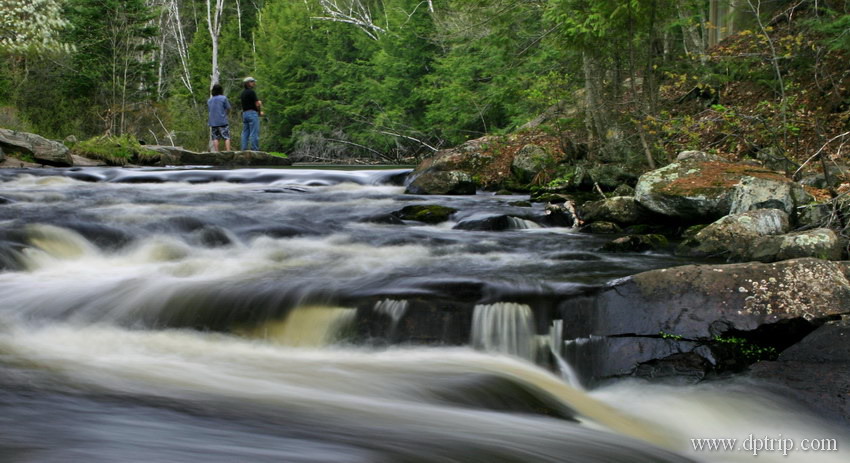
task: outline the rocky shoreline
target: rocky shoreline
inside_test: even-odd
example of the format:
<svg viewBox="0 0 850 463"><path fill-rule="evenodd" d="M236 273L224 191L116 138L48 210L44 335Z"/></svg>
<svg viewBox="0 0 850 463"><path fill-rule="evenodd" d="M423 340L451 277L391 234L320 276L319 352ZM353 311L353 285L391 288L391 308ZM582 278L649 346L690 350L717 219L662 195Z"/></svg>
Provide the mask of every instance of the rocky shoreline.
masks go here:
<svg viewBox="0 0 850 463"><path fill-rule="evenodd" d="M567 358L591 386L613 378L638 377L650 380L689 382L740 375L753 378L829 418L850 424L850 268L847 239L840 233L844 202L817 200L811 185L824 186L821 173L799 183L757 161L735 162L701 151L681 152L674 163L639 175L632 190L620 183L614 196L580 203L581 187L600 193L601 174L589 181L573 177L565 188L535 188L531 181L553 165L543 148L528 145L517 151L501 181L489 188L530 191L532 200L542 201L585 232L618 234L601 252L641 252L674 246L676 255L716 259L727 263L682 266L640 273L564 301L556 316L564 320L564 339L568 341ZM475 173L494 161L486 149L487 140L476 140L454 149L443 151L421 164L408 178L408 194L474 194L482 185L475 183ZM845 168L832 173L834 185L849 179ZM612 190L617 181L605 183Z"/></svg>
<svg viewBox="0 0 850 463"><path fill-rule="evenodd" d="M46 166L57 167L85 167L110 165L109 163L79 155L60 142L47 139L38 135L4 129L0 129L0 168L34 168ZM147 154L144 158L134 159L126 167L153 166L181 166L204 165L230 167L286 166L292 165L292 159L276 156L265 152L255 151L194 152L180 147L157 145L143 145Z"/></svg>

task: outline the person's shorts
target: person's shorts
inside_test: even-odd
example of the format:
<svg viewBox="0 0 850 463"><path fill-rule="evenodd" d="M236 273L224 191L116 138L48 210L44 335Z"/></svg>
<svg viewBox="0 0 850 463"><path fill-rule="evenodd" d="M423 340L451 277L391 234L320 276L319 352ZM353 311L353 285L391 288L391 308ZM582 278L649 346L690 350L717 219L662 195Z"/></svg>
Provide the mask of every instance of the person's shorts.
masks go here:
<svg viewBox="0 0 850 463"><path fill-rule="evenodd" d="M227 140L231 139L229 130L229 126L216 126L214 127L210 127L211 135L212 140L218 140L223 139Z"/></svg>

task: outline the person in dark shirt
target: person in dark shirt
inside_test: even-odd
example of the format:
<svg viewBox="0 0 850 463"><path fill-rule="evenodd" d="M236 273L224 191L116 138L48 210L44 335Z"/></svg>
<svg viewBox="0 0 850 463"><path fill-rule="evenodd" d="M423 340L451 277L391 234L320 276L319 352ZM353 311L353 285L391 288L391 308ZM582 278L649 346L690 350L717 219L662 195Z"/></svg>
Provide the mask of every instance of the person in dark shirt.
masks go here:
<svg viewBox="0 0 850 463"><path fill-rule="evenodd" d="M213 151L217 152L219 149L219 140L224 139L226 151L231 151L231 137L229 129L228 116L231 106L226 96L223 95L223 87L219 84L214 84L211 90L211 98L207 101L209 114L208 123L210 130L213 146Z"/></svg>
<svg viewBox="0 0 850 463"><path fill-rule="evenodd" d="M259 100L254 89L257 80L252 77L246 77L243 81L244 89L240 95L243 114L243 126L241 142L241 150L247 150L250 144L250 150L259 151L259 134L260 116L264 115L262 108L262 101Z"/></svg>

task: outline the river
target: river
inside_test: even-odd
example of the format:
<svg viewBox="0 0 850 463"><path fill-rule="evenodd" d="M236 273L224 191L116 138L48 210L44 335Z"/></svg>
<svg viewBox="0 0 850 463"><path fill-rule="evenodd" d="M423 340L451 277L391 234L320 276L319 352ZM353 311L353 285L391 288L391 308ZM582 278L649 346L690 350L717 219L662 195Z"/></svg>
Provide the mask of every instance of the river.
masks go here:
<svg viewBox="0 0 850 463"><path fill-rule="evenodd" d="M0 462L118 461L209 462L622 462L753 461L752 451L694 451L692 438L831 438L846 444L846 433L743 379L679 387L623 379L587 391L563 358L556 307L583 289L642 271L687 263L666 253L604 254L596 250L609 239L549 225L543 204L523 205L520 196L423 197L404 194L405 170L242 169L238 170L79 168L0 170ZM450 221L435 225L398 221L392 213L415 204L440 204L458 209ZM759 461L847 461L840 452L760 451ZM455 225L503 215L512 217L507 230L457 229Z"/></svg>

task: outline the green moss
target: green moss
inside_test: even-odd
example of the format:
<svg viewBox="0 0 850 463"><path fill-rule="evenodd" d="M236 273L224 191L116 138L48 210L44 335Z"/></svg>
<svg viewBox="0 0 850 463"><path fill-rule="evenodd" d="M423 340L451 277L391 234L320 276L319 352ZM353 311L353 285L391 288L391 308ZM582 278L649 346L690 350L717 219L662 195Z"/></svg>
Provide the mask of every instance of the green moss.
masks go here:
<svg viewBox="0 0 850 463"><path fill-rule="evenodd" d="M404 220L412 220L432 224L444 222L448 220L451 215L457 211L456 209L444 206L436 205L413 205L405 207L396 213L398 217Z"/></svg>
<svg viewBox="0 0 850 463"><path fill-rule="evenodd" d="M71 149L75 154L92 159L100 160L110 165L124 165L132 163L145 164L150 164L159 160L161 156L158 152L144 148L135 137L126 134L118 137L96 137L76 143Z"/></svg>
<svg viewBox="0 0 850 463"><path fill-rule="evenodd" d="M288 158L288 155L284 153L276 152L266 152L270 155L275 157L284 158L284 159Z"/></svg>
<svg viewBox="0 0 850 463"><path fill-rule="evenodd" d="M731 348L736 355L750 362L754 362L764 360L774 360L778 355L777 350L771 346L763 346L754 343L746 339L738 337L728 337L716 336L713 341Z"/></svg>

